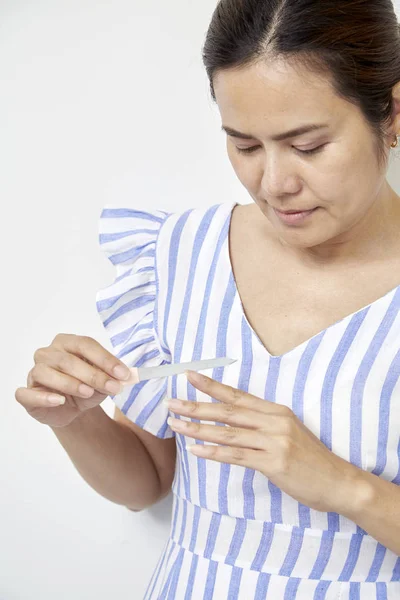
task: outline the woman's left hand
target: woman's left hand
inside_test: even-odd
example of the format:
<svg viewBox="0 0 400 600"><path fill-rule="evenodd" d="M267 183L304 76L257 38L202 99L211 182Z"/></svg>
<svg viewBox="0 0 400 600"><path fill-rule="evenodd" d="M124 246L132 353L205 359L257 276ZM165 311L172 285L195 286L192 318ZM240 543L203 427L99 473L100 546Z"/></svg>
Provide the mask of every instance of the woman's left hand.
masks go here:
<svg viewBox="0 0 400 600"><path fill-rule="evenodd" d="M296 416L288 407L263 399L200 375L201 383L195 383L188 375L188 379L194 387L220 402L216 403L170 400L166 402L173 413L203 421L221 422L229 426L208 425L169 418L168 423L174 431L193 438L223 445L213 446L197 444L188 449L195 455L219 462L233 464L257 470L267 477L272 483L301 503L319 511L345 514L353 509L351 505L354 500L354 484L363 473L360 469L331 452Z"/></svg>

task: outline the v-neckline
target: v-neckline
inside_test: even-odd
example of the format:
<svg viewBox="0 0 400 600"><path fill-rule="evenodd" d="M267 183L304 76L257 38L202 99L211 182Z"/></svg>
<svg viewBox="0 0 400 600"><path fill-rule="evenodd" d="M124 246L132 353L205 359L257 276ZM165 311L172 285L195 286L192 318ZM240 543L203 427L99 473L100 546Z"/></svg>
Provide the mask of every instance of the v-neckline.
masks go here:
<svg viewBox="0 0 400 600"><path fill-rule="evenodd" d="M329 330L346 320L349 320L369 308L386 299L389 295L393 294L400 289L400 284L396 286L379 298L360 309L342 318L286 352L280 355L272 355L261 340L256 332L250 324L247 318L234 274L230 253L230 232L232 219L234 208L241 203L235 202L230 207L230 212L228 217L226 241L225 246L225 255L228 266L228 271L234 287L234 301L238 301L241 316L249 330L251 335L266 354L269 359L279 360L283 359L296 352L310 343L316 338L324 335Z"/></svg>

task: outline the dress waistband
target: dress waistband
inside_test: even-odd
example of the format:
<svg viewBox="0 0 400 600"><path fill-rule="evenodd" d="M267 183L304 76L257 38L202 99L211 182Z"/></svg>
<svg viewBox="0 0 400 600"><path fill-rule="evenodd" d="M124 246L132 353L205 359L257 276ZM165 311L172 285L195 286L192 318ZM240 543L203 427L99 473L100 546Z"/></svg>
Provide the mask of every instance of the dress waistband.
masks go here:
<svg viewBox="0 0 400 600"><path fill-rule="evenodd" d="M345 582L387 582L400 581L400 558L372 537L364 534L314 529L234 517L213 512L202 508L173 493L173 511L170 537L184 549L214 561L221 562L229 565L282 576Z"/></svg>

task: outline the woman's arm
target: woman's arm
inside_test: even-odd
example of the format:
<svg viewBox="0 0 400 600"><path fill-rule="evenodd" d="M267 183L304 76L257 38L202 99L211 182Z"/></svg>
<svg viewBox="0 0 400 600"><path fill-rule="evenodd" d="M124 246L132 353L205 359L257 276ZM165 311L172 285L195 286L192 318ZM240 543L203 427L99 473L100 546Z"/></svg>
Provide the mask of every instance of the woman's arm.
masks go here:
<svg viewBox="0 0 400 600"><path fill-rule="evenodd" d="M163 492L156 467L148 452L139 438L131 429L109 417L102 408L99 406L83 413L81 417L77 418L69 425L65 427L52 428L56 436L66 451L77 470L86 482L101 495L111 501L135 511L140 511L158 502L163 497Z"/></svg>
<svg viewBox="0 0 400 600"><path fill-rule="evenodd" d="M334 510L354 522L385 547L400 556L400 487L368 472L351 465L358 472L351 490L348 490L347 499L343 508L335 506Z"/></svg>

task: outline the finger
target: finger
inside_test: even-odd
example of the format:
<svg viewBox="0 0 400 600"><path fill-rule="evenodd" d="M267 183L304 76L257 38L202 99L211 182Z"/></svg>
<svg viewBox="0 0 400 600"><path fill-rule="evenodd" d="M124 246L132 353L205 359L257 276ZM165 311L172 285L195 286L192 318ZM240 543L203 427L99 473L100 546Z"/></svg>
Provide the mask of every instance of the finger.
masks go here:
<svg viewBox="0 0 400 600"><path fill-rule="evenodd" d="M87 386L77 379L69 375L62 373L43 363L38 363L31 372L31 379L33 387L34 388L36 384L52 390L63 395L67 394L83 398L89 398L94 394L94 389L88 386Z"/></svg>
<svg viewBox="0 0 400 600"><path fill-rule="evenodd" d="M201 375L201 383L192 383L188 377L193 386L210 396L224 403L242 407L246 407L252 410L267 414L279 412L282 408L286 409L287 407L280 405L258 397L238 389Z"/></svg>
<svg viewBox="0 0 400 600"><path fill-rule="evenodd" d="M70 334L58 334L52 344L60 349L64 349L71 354L79 355L81 357L87 359L101 370L122 381L126 381L131 375L130 369L121 361L108 351L99 343L92 338L85 336L78 336ZM120 367L121 373L119 372Z"/></svg>
<svg viewBox="0 0 400 600"><path fill-rule="evenodd" d="M260 419L259 412L240 407L236 405L228 404L187 401L186 401L172 399L165 402L173 413L199 420L200 421L210 421L224 423L228 425L246 428L254 430L260 428L264 423L266 419Z"/></svg>
<svg viewBox="0 0 400 600"><path fill-rule="evenodd" d="M192 437L196 439L202 440L224 445L257 450L266 450L266 436L253 430L249 430L235 427L229 427L209 425L205 425L180 419L168 418L168 424L173 430L186 436Z"/></svg>
<svg viewBox="0 0 400 600"><path fill-rule="evenodd" d="M89 387L107 395L120 393L123 389L123 385L119 380L112 378L105 372L92 365L87 361L65 351L59 351L55 349L47 353L46 364L64 374L69 375L81 383L85 384Z"/></svg>
<svg viewBox="0 0 400 600"><path fill-rule="evenodd" d="M265 457L264 453L257 450L245 449L236 447L210 446L206 446L202 444L197 444L188 447L187 449L193 454L200 457L210 459L220 463L234 464L252 469L261 471L262 463L265 462Z"/></svg>
<svg viewBox="0 0 400 600"><path fill-rule="evenodd" d="M24 388L18 388L15 393L15 399L28 411L38 408L45 408L63 405L66 400L63 396L55 394L49 391Z"/></svg>
<svg viewBox="0 0 400 600"><path fill-rule="evenodd" d="M198 402L170 399L165 402L172 412L179 415L186 416L199 421L212 421L218 423L222 423L232 426L246 428L253 431L258 429L265 434L274 435L290 434L293 426L293 411L278 410L276 414L268 413L264 413L260 418L260 412L241 407L236 404L232 404L215 402L211 403L207 402Z"/></svg>

